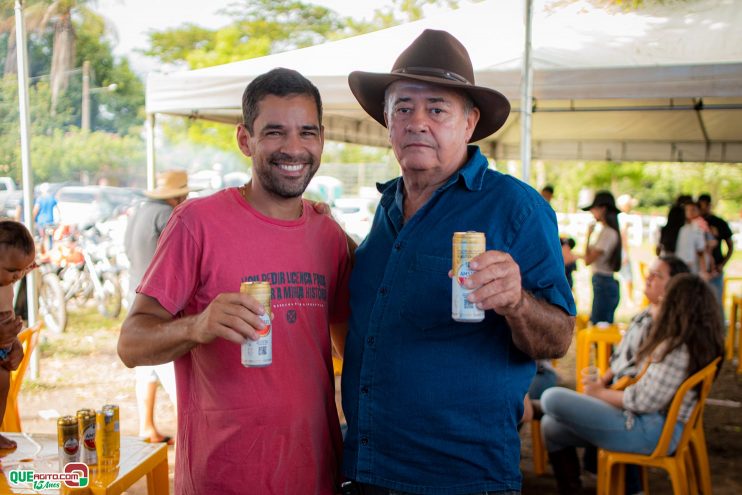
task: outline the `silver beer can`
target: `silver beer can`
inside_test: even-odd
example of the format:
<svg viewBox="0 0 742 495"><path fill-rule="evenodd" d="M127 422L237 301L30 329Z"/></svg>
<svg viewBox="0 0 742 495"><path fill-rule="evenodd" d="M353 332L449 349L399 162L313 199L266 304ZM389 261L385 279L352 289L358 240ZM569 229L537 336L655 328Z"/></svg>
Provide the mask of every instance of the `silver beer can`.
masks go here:
<svg viewBox="0 0 742 495"><path fill-rule="evenodd" d="M459 322L479 322L483 320L485 315L484 310L477 308L475 304L467 300L467 296L473 292L462 285L473 272L469 265L471 260L486 250L486 243L485 234L481 232L454 232L452 246L452 259L453 263L452 270L452 318Z"/></svg>
<svg viewBox="0 0 742 495"><path fill-rule="evenodd" d="M241 353L241 362L244 367L266 367L272 363L272 334L271 311L271 287L269 282L245 282L241 284L240 292L249 294L259 301L263 306L265 313L260 317L265 326L262 330L257 333L261 336L258 340L248 340L242 344Z"/></svg>

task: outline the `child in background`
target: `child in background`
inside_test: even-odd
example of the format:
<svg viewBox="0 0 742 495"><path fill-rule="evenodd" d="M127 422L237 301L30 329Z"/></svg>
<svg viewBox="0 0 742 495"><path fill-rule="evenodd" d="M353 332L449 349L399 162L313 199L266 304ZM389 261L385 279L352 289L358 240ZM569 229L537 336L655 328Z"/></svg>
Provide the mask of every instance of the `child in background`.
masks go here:
<svg viewBox="0 0 742 495"><path fill-rule="evenodd" d="M15 315L13 308L13 284L35 268L35 246L32 236L23 224L13 221L0 221L0 325L15 324L16 329L12 336L8 335L0 336L0 423L4 416L9 388L11 371L18 367L23 357L22 347L17 337L23 323L21 318ZM0 450L16 448L16 443L0 434Z"/></svg>

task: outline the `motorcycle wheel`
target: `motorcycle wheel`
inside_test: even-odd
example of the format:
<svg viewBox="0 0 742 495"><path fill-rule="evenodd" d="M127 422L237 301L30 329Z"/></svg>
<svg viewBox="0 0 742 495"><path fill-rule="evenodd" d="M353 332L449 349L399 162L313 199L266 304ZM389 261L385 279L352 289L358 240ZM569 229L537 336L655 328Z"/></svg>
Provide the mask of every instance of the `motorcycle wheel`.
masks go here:
<svg viewBox="0 0 742 495"><path fill-rule="evenodd" d="M67 311L64 291L58 277L53 273L46 273L42 275L41 282L39 289L39 312L44 321L46 328L52 332L58 334L64 332L67 322Z"/></svg>
<svg viewBox="0 0 742 495"><path fill-rule="evenodd" d="M117 318L121 311L122 303L121 290L118 283L117 277L111 273L102 273L102 294L95 294L99 312L105 317L110 318Z"/></svg>

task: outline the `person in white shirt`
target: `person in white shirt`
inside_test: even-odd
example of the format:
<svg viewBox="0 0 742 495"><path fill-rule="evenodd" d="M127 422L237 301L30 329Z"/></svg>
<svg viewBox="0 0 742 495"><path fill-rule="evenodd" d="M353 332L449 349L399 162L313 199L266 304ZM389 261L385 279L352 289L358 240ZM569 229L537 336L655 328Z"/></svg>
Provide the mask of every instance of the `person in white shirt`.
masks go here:
<svg viewBox="0 0 742 495"><path fill-rule="evenodd" d="M708 265L706 261L706 240L705 233L697 222L700 217L700 210L697 203L692 202L685 205L685 213L686 221L684 226L680 229L677 241L675 254L685 262L690 269L691 273L698 274L705 278L708 274Z"/></svg>
<svg viewBox="0 0 742 495"><path fill-rule="evenodd" d="M592 213L596 221L602 226L595 242L590 242L596 224L591 224L587 231L586 251L583 257L585 264L592 269L593 300L590 321L594 323L603 322L613 323L615 311L619 302L619 283L614 277L614 273L620 271L622 259L622 246L620 230L617 216L619 212L612 194L607 191L601 191L596 194L592 204L582 209Z"/></svg>

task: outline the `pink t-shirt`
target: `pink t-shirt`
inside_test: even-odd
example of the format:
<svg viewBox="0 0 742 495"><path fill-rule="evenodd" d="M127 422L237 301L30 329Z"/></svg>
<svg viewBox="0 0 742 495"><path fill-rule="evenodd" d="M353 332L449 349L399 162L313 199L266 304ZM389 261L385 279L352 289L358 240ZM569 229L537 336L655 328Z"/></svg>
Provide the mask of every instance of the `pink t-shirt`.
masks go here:
<svg viewBox="0 0 742 495"><path fill-rule="evenodd" d="M175 492L179 494L242 493L286 494L332 494L338 479L341 443L334 392L329 323L346 321L348 314L348 281L350 266L345 235L330 217L318 214L306 202L300 220L280 221L260 214L233 188L178 206L161 237L157 251L138 291L155 298L174 316L200 313L221 292L238 292L241 281L270 280L273 289L273 364L264 368L248 368L241 366L240 345L221 339L196 347L175 361L178 404L178 448L175 471Z"/></svg>

